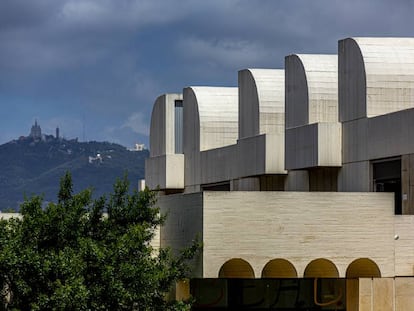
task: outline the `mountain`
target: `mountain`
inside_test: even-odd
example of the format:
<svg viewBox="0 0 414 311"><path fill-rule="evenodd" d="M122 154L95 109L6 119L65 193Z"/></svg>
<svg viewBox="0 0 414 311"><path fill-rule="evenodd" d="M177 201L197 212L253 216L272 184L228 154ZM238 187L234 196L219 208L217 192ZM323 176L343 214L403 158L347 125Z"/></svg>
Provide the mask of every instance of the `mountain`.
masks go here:
<svg viewBox="0 0 414 311"><path fill-rule="evenodd" d="M0 210L17 209L24 199L33 195L43 195L45 201L56 201L60 179L66 171L71 171L75 192L82 190L89 187L93 188L94 197L110 192L116 179L123 177L126 172L133 188L137 186L138 180L144 178L145 159L149 156L148 150L136 151L131 151L120 145L106 142L79 142L75 140L56 139L52 136L44 136L43 139L34 139L30 137L23 137L0 146Z"/></svg>

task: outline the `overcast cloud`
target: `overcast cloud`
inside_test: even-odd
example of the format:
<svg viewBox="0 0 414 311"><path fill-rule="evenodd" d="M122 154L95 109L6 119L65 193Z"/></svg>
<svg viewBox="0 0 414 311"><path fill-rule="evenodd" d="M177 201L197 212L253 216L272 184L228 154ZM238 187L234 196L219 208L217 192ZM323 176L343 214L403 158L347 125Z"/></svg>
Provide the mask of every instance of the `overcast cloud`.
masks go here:
<svg viewBox="0 0 414 311"><path fill-rule="evenodd" d="M0 0L0 101L1 107L0 144L29 133L31 124L37 119L45 132L52 134L56 125L67 138L114 141L130 147L136 142L148 142L149 120L153 102L158 95L168 92L180 92L182 88L191 85L237 86L237 70L250 67L282 68L285 55L296 53L336 53L338 40L349 36L414 36L414 1L408 0L278 0L212 0L206 1L186 0Z"/></svg>

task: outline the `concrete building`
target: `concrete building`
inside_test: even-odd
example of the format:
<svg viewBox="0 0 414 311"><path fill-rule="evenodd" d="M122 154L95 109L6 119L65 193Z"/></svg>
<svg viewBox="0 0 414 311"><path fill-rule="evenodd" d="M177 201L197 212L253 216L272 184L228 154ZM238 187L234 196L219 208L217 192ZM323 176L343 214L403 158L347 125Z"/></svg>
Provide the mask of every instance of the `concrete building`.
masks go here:
<svg viewBox="0 0 414 311"><path fill-rule="evenodd" d="M414 126L414 38L347 38L338 42L338 55L290 55L285 57L285 69L247 69L239 71L239 82L237 88L195 87L184 88L183 94L164 94L156 100L151 118L150 157L146 164L146 186L160 189L159 206L168 216L166 224L160 228L158 244L179 251L198 235L204 244L201 255L195 260L192 279L177 285L176 295L186 297L190 292L196 300L194 310L339 310L403 311L412 310L414 301L414 144L409 138Z"/></svg>

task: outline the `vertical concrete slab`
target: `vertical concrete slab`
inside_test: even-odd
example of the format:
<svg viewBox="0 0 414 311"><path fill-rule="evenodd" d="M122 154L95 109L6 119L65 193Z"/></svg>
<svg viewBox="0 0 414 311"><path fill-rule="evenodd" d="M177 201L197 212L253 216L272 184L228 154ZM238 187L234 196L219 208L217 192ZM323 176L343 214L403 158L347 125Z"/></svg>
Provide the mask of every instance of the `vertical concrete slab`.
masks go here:
<svg viewBox="0 0 414 311"><path fill-rule="evenodd" d="M375 311L394 311L394 278L372 278L373 287L372 285L373 291L373 302L372 309Z"/></svg>
<svg viewBox="0 0 414 311"><path fill-rule="evenodd" d="M359 311L359 280L357 279L347 279L346 282L346 310L349 311Z"/></svg>
<svg viewBox="0 0 414 311"><path fill-rule="evenodd" d="M359 311L374 311L373 306L373 298L372 279L370 278L360 278L359 281Z"/></svg>
<svg viewBox="0 0 414 311"><path fill-rule="evenodd" d="M289 173L286 179L285 186L285 191L309 191L309 172L306 170L295 170L293 171L289 171Z"/></svg>
<svg viewBox="0 0 414 311"><path fill-rule="evenodd" d="M401 156L401 180L402 202L402 215L409 214L409 210L410 182L410 156L408 155L405 155Z"/></svg>
<svg viewBox="0 0 414 311"><path fill-rule="evenodd" d="M244 138L262 134L279 133L284 133L285 117L285 83L284 85L285 75L284 70L278 69L245 69L238 72L239 90L239 138Z"/></svg>
<svg viewBox="0 0 414 311"><path fill-rule="evenodd" d="M394 218L394 236L398 238L394 238L395 266L395 276L414 276L414 215L395 215Z"/></svg>
<svg viewBox="0 0 414 311"><path fill-rule="evenodd" d="M341 169L339 173L338 182L338 191L343 192L350 192L354 191L359 192L371 192L372 184L370 168L370 161L363 161L361 162L357 162L344 164Z"/></svg>
<svg viewBox="0 0 414 311"><path fill-rule="evenodd" d="M406 213L410 215L414 215L414 154L410 154L409 157L409 176L408 203L406 209Z"/></svg>
<svg viewBox="0 0 414 311"><path fill-rule="evenodd" d="M232 87L188 87L183 90L183 120L184 126L183 131L183 149L185 157L185 192L189 193L195 190L199 189L203 172L199 152L236 144L238 136L238 88Z"/></svg>
<svg viewBox="0 0 414 311"><path fill-rule="evenodd" d="M408 277L400 278L396 277L395 280L395 311L403 311L412 310L414 307L414 277L406 278Z"/></svg>
<svg viewBox="0 0 414 311"><path fill-rule="evenodd" d="M342 122L358 119L366 116L366 77L363 57L356 41L351 38L338 41L338 86L339 108L339 120Z"/></svg>
<svg viewBox="0 0 414 311"><path fill-rule="evenodd" d="M309 104L308 85L305 72L305 69L298 55L290 55L285 57L285 96L286 100L285 107L285 124L286 128L290 128L309 124Z"/></svg>

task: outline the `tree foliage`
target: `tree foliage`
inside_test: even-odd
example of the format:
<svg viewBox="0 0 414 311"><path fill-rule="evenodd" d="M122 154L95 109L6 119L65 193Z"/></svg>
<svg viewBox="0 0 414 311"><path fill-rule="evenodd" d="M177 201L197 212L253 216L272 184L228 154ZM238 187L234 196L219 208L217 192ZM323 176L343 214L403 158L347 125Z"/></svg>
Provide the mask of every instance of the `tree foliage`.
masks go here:
<svg viewBox="0 0 414 311"><path fill-rule="evenodd" d="M148 190L130 193L127 178L115 182L113 193L107 198L92 199L92 193L89 189L73 195L71 175L67 173L61 180L57 203L49 203L46 208L42 208L43 202L41 197L35 197L25 201L21 207L21 218L0 221L0 282L2 299L7 308L13 310L187 310L189 305L182 302L166 301L165 296L174 282L185 277L188 272L187 260L191 259L199 247L197 242L178 256L173 256L167 248L155 252L150 243L154 236L156 227L162 224L164 220L155 206L155 193Z"/></svg>

